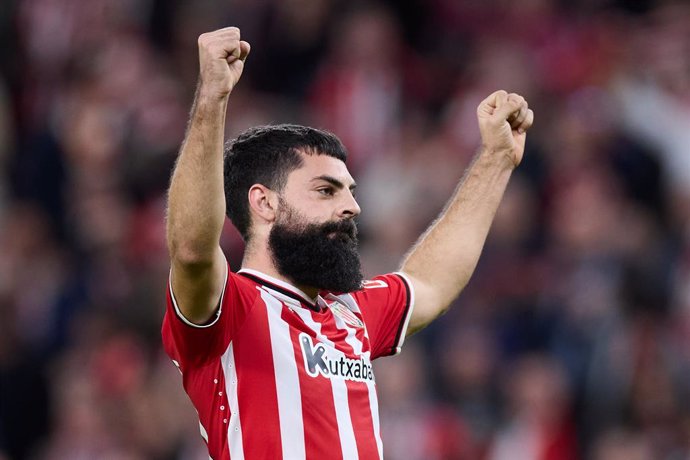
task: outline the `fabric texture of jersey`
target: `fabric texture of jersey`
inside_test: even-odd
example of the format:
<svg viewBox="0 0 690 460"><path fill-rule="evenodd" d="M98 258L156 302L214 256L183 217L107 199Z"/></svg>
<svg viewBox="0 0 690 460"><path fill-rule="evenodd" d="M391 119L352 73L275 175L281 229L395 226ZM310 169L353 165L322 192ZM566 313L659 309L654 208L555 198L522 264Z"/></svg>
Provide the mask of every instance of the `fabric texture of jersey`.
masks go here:
<svg viewBox="0 0 690 460"><path fill-rule="evenodd" d="M414 301L412 286L403 273L386 274L364 282L362 290L347 294L320 293L315 302L295 287L256 271L246 269L234 274L228 268L224 288L216 316L208 325L194 325L184 318L177 305L169 282L166 309L162 330L164 348L182 373L183 385L198 413L201 432L213 460L235 459L381 459L382 455L376 387L370 361L399 352L404 340Z"/></svg>

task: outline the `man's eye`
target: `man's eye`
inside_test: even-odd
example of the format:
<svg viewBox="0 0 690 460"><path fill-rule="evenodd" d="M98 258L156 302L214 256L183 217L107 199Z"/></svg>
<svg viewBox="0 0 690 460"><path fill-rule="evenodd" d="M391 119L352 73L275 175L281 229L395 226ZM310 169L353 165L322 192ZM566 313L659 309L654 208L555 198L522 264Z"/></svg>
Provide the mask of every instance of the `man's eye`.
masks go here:
<svg viewBox="0 0 690 460"><path fill-rule="evenodd" d="M323 195L329 196L333 195L333 189L329 187L328 188L324 188L318 189L318 192L322 194Z"/></svg>

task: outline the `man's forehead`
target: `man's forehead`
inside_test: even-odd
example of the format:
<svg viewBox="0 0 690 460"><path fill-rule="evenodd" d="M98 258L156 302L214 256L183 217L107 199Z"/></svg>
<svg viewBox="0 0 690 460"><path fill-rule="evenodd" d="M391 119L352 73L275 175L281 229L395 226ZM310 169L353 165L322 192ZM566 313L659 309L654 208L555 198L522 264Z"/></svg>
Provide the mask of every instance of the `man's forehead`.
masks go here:
<svg viewBox="0 0 690 460"><path fill-rule="evenodd" d="M293 171L293 174L297 176L302 180L308 180L306 181L317 180L324 176L332 177L342 182L348 187L355 182L348 170L346 165L342 160L326 154L307 154L301 153L303 162L302 166Z"/></svg>

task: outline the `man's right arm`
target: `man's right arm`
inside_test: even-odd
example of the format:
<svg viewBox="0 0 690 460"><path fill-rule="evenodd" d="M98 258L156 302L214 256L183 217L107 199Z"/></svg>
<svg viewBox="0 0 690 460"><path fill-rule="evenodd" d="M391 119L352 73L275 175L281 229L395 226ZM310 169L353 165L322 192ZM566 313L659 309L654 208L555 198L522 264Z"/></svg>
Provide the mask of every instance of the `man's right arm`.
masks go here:
<svg viewBox="0 0 690 460"><path fill-rule="evenodd" d="M238 28L230 27L201 35L198 40L199 48L200 77L187 131L173 174L168 195L167 240L171 261L171 284L179 309L186 319L196 324L204 324L211 318L216 309L223 287L226 265L219 243L225 216L225 206L223 168L223 152L225 117L229 95L242 74L245 59L250 50L249 43L240 40L240 32Z"/></svg>

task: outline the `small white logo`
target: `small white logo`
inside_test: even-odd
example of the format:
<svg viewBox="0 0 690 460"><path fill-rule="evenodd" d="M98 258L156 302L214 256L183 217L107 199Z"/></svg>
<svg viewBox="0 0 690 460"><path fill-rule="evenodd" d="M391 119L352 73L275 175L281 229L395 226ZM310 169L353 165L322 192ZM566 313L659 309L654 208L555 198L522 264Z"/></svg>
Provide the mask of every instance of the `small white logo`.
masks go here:
<svg viewBox="0 0 690 460"><path fill-rule="evenodd" d="M350 309L335 300L334 302L330 303L329 307L335 316L339 317L341 319L347 324L354 327L359 328L365 327L363 323Z"/></svg>

